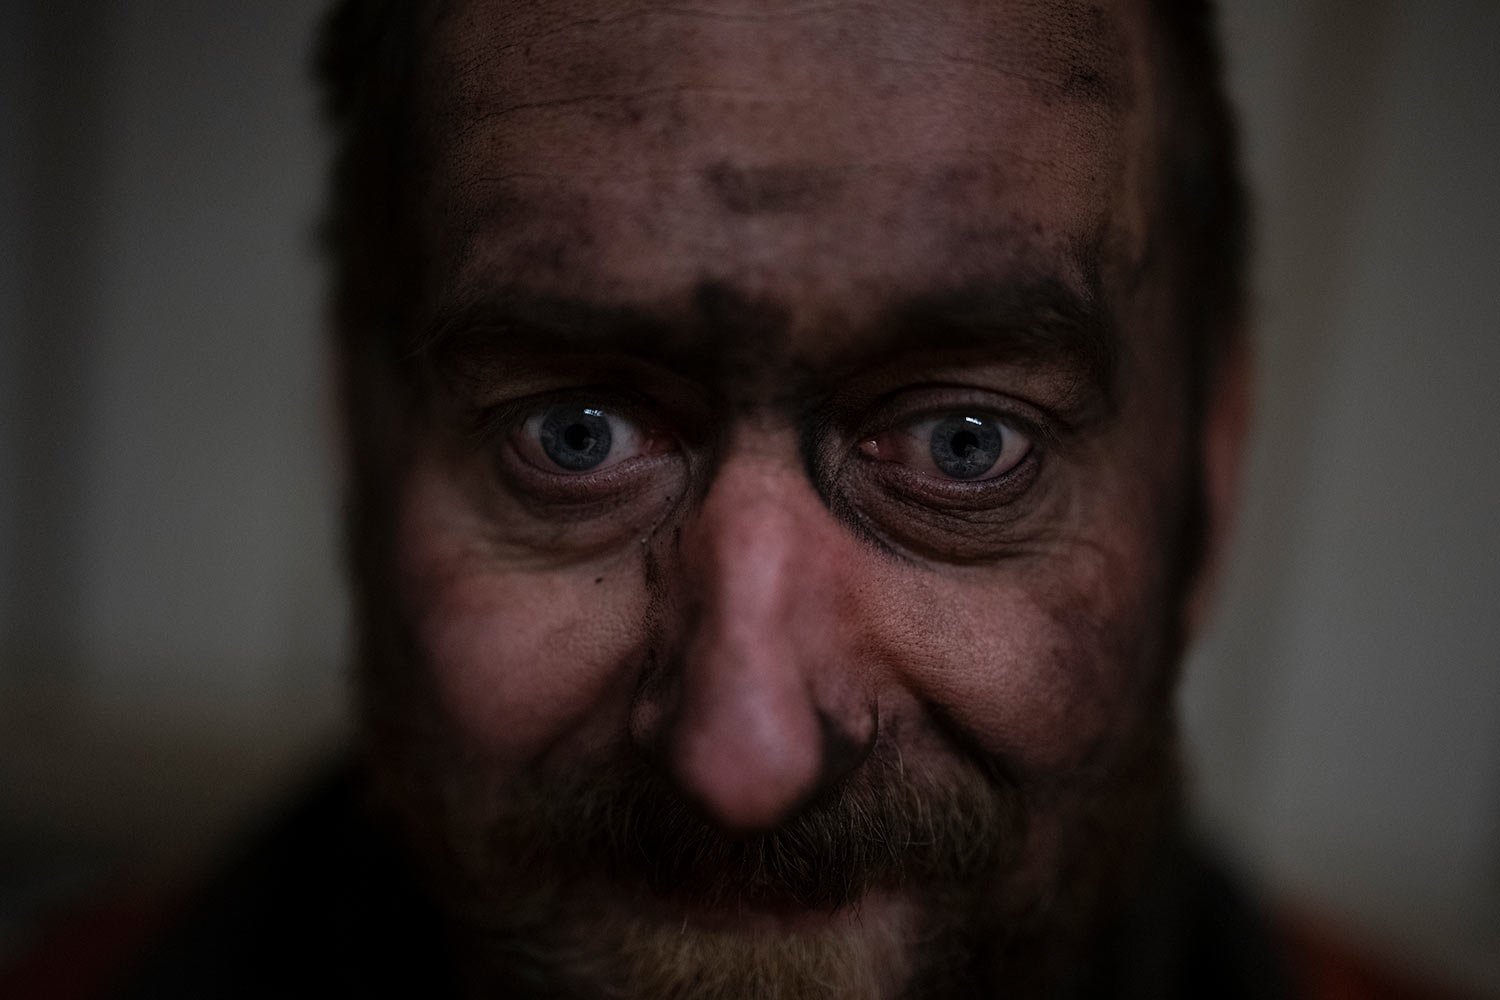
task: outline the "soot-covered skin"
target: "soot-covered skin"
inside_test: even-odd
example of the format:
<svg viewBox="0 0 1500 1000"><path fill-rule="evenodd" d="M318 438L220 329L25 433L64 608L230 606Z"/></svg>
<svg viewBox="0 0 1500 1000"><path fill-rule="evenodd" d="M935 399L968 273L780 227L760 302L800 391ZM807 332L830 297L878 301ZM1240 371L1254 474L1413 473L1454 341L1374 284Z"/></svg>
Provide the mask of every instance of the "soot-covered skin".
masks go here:
<svg viewBox="0 0 1500 1000"><path fill-rule="evenodd" d="M1154 120L1147 20L1136 4L1007 3L461 2L446 5L425 42L418 134L427 164L420 205L425 325L414 333L424 404L411 414L390 509L395 622L421 681L405 811L418 840L473 882L509 878L541 918L478 917L494 928L574 919L588 932L541 931L568 981L618 975L588 955L641 947L641 935L703 933L724 947L778 933L820 934L871 958L849 995L900 993L949 906L966 913L971 981L1028 975L1007 940L1083 923L1149 839L1171 797L1170 682L1179 649L1198 437L1186 424L1186 381L1153 241ZM774 897L734 905L644 892L626 879L580 881L587 864L529 845L524 873L495 855L526 822L513 805L627 759L640 762L711 827L737 837L777 831L880 757L936 786L981 780L994 798L1018 801L1022 820L960 904L895 877L848 904L809 913ZM993 475L945 476L925 435L955 413L993 422L1005 444ZM582 473L551 460L563 431L536 432L557 405L595 409L612 429L611 459ZM696 952L658 961L692 976ZM612 940L614 910L636 921ZM483 905L509 906L499 885Z"/></svg>

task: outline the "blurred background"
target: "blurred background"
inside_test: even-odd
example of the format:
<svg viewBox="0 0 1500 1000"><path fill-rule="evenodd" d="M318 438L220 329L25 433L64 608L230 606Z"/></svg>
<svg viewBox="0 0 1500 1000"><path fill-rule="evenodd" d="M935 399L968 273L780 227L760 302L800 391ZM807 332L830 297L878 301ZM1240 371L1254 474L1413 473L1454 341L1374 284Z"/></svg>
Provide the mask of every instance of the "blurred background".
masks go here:
<svg viewBox="0 0 1500 1000"><path fill-rule="evenodd" d="M0 13L0 966L85 900L144 898L190 879L345 735L346 614L338 570L337 466L319 327L320 275L312 238L325 152L306 69L317 4L291 0L230 4L7 0ZM1500 5L1490 0L1234 0L1223 7L1232 90L1242 110L1248 170L1259 199L1259 403L1244 512L1219 616L1194 656L1184 700L1204 823L1273 901L1396 965L1479 996L1500 997L1500 283Z"/></svg>

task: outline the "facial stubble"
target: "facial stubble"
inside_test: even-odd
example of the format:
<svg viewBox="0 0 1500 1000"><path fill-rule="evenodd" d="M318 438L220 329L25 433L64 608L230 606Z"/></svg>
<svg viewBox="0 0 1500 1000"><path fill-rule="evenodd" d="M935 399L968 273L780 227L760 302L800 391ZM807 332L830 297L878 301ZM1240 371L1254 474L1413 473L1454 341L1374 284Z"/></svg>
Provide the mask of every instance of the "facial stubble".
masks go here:
<svg viewBox="0 0 1500 1000"><path fill-rule="evenodd" d="M715 826L651 763L626 749L589 765L536 769L501 779L472 751L460 747L439 718L402 699L403 711L368 721L382 794L426 868L434 895L442 902L472 995L530 997L850 997L954 998L987 995L1003 982L1008 996L1048 996L1142 864L1176 799L1175 748L1167 720L1149 728L1118 769L1093 789L1029 786L970 754L946 758L941 769L903 759L898 741L883 737L865 762L773 831L737 837ZM1040 874L1029 839L1048 841Z"/></svg>

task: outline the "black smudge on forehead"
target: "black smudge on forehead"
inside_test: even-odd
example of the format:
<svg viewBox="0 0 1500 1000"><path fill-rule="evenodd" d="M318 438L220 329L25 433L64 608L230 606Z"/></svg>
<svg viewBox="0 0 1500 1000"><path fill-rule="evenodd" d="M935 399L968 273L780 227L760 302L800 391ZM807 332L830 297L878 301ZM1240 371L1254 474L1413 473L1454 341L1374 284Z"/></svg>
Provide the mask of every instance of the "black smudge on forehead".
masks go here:
<svg viewBox="0 0 1500 1000"><path fill-rule="evenodd" d="M481 289L476 298L440 305L431 324L417 337L409 358L434 372L441 383L465 395L483 395L487 385L505 381L507 370L541 371L551 365L583 370L606 358L629 359L653 366L710 393L717 404L737 413L780 410L803 405L816 378L815 366L795 349L790 314L785 304L747 291L720 277L704 277L679 296L651 305L592 301L581 297L534 292L520 286Z"/></svg>
<svg viewBox="0 0 1500 1000"><path fill-rule="evenodd" d="M738 411L761 408L782 410L795 405L807 395L808 366L794 358L790 349L791 318L784 305L749 296L722 280L705 279L694 288L692 304L693 339L705 350L704 357L710 360L713 371L707 374L719 391L725 404Z"/></svg>
<svg viewBox="0 0 1500 1000"><path fill-rule="evenodd" d="M783 165L756 168L742 167L721 160L703 170L703 177L719 204L733 213L745 215L784 213L812 210L832 199L842 187L842 181L836 172L827 168L811 166Z"/></svg>
<svg viewBox="0 0 1500 1000"><path fill-rule="evenodd" d="M1072 42L1066 60L1067 70L1063 83L1063 92L1072 98L1119 111L1131 102L1133 89L1129 70L1129 46L1117 16L1102 6L1090 5L1080 8L1060 4L1060 35Z"/></svg>
<svg viewBox="0 0 1500 1000"><path fill-rule="evenodd" d="M1031 94L1048 106L1070 104L1118 113L1132 102L1134 88L1130 68L1130 45L1120 11L1105 5L1074 0L1025 0L1007 5L1013 12L1012 17L994 16L975 25L982 48L998 67L1012 66L1022 51L1040 71L1029 78Z"/></svg>
<svg viewBox="0 0 1500 1000"><path fill-rule="evenodd" d="M706 336L720 345L725 352L745 356L763 351L784 337L788 322L785 310L779 306L750 298L723 281L709 279L700 282L693 291L693 311Z"/></svg>

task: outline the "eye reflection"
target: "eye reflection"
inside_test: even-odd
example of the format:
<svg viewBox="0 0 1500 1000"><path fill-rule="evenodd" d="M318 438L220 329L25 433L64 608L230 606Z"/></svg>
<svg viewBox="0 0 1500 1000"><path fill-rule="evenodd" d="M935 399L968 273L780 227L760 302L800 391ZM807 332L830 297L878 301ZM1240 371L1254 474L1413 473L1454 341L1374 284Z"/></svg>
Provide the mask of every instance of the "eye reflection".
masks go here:
<svg viewBox="0 0 1500 1000"><path fill-rule="evenodd" d="M548 471L577 474L601 471L644 453L649 445L645 434L633 422L599 407L580 403L559 403L533 414L523 422L516 437L517 448L529 462Z"/></svg>
<svg viewBox="0 0 1500 1000"><path fill-rule="evenodd" d="M998 478L1018 466L1030 452L1032 444L1028 437L995 415L978 412L950 412L923 417L898 426L862 442L860 451L873 459L901 464L920 474L943 480L980 481Z"/></svg>

